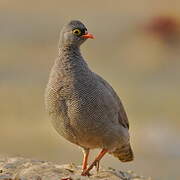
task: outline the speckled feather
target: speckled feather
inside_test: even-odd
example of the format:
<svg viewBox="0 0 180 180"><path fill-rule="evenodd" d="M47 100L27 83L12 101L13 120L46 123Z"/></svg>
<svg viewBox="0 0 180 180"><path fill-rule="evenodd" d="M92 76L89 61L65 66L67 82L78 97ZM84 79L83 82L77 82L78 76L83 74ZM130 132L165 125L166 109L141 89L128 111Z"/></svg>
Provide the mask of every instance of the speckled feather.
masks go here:
<svg viewBox="0 0 180 180"><path fill-rule="evenodd" d="M51 117L53 126L59 134L69 141L85 149L102 148L106 148L111 153L122 161L129 161L133 159L133 154L130 146L128 129L129 127L128 119L122 104L118 96L111 86L101 77L95 73L91 71L87 64L81 55L79 47L73 44L67 45L60 39L59 55L52 68L45 94L45 100L46 108ZM79 24L83 26L81 22L69 23L73 27Z"/></svg>

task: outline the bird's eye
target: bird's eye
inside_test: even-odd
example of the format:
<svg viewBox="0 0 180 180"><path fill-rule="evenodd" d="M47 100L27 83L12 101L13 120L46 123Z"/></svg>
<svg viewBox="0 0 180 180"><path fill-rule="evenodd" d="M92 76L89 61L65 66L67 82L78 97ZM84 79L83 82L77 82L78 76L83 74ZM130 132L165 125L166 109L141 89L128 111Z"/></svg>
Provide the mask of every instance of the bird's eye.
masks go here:
<svg viewBox="0 0 180 180"><path fill-rule="evenodd" d="M78 36L82 35L81 34L81 30L77 29L75 29L71 32L74 32L72 33Z"/></svg>

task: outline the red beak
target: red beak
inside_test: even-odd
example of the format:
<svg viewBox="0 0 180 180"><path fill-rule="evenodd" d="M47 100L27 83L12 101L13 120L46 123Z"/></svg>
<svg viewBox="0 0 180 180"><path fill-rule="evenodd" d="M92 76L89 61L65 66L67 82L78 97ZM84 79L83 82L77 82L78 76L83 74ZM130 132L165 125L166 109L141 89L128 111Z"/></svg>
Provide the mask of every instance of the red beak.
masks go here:
<svg viewBox="0 0 180 180"><path fill-rule="evenodd" d="M87 39L89 38L94 39L94 36L91 34L87 33L87 34L81 36Z"/></svg>

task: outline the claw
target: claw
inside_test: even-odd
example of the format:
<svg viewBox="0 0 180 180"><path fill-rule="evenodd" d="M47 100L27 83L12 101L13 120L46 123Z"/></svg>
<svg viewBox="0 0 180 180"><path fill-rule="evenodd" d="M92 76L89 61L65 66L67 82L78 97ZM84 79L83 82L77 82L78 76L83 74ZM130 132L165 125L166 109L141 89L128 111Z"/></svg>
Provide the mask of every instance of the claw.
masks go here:
<svg viewBox="0 0 180 180"><path fill-rule="evenodd" d="M88 172L87 173L85 169L81 174L83 176L88 176L88 177L92 175Z"/></svg>
<svg viewBox="0 0 180 180"><path fill-rule="evenodd" d="M99 154L94 161L95 162L91 162L93 163L85 170L84 169L81 175L84 176L88 176L89 175L89 171L95 166L97 167L97 171L99 171L99 162L102 158L108 151L107 149L103 149Z"/></svg>

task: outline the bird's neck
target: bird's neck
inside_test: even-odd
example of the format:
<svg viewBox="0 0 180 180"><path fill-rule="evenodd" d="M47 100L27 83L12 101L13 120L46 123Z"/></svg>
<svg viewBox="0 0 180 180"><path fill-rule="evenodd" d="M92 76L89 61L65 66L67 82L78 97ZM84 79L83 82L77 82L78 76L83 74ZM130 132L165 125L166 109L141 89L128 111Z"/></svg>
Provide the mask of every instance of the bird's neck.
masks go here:
<svg viewBox="0 0 180 180"><path fill-rule="evenodd" d="M72 46L74 45L68 46L63 45L65 46L59 46L59 56L57 64L65 73L74 73L81 72L81 73L85 72L89 69L87 64L83 58L80 52L80 48L77 46Z"/></svg>

